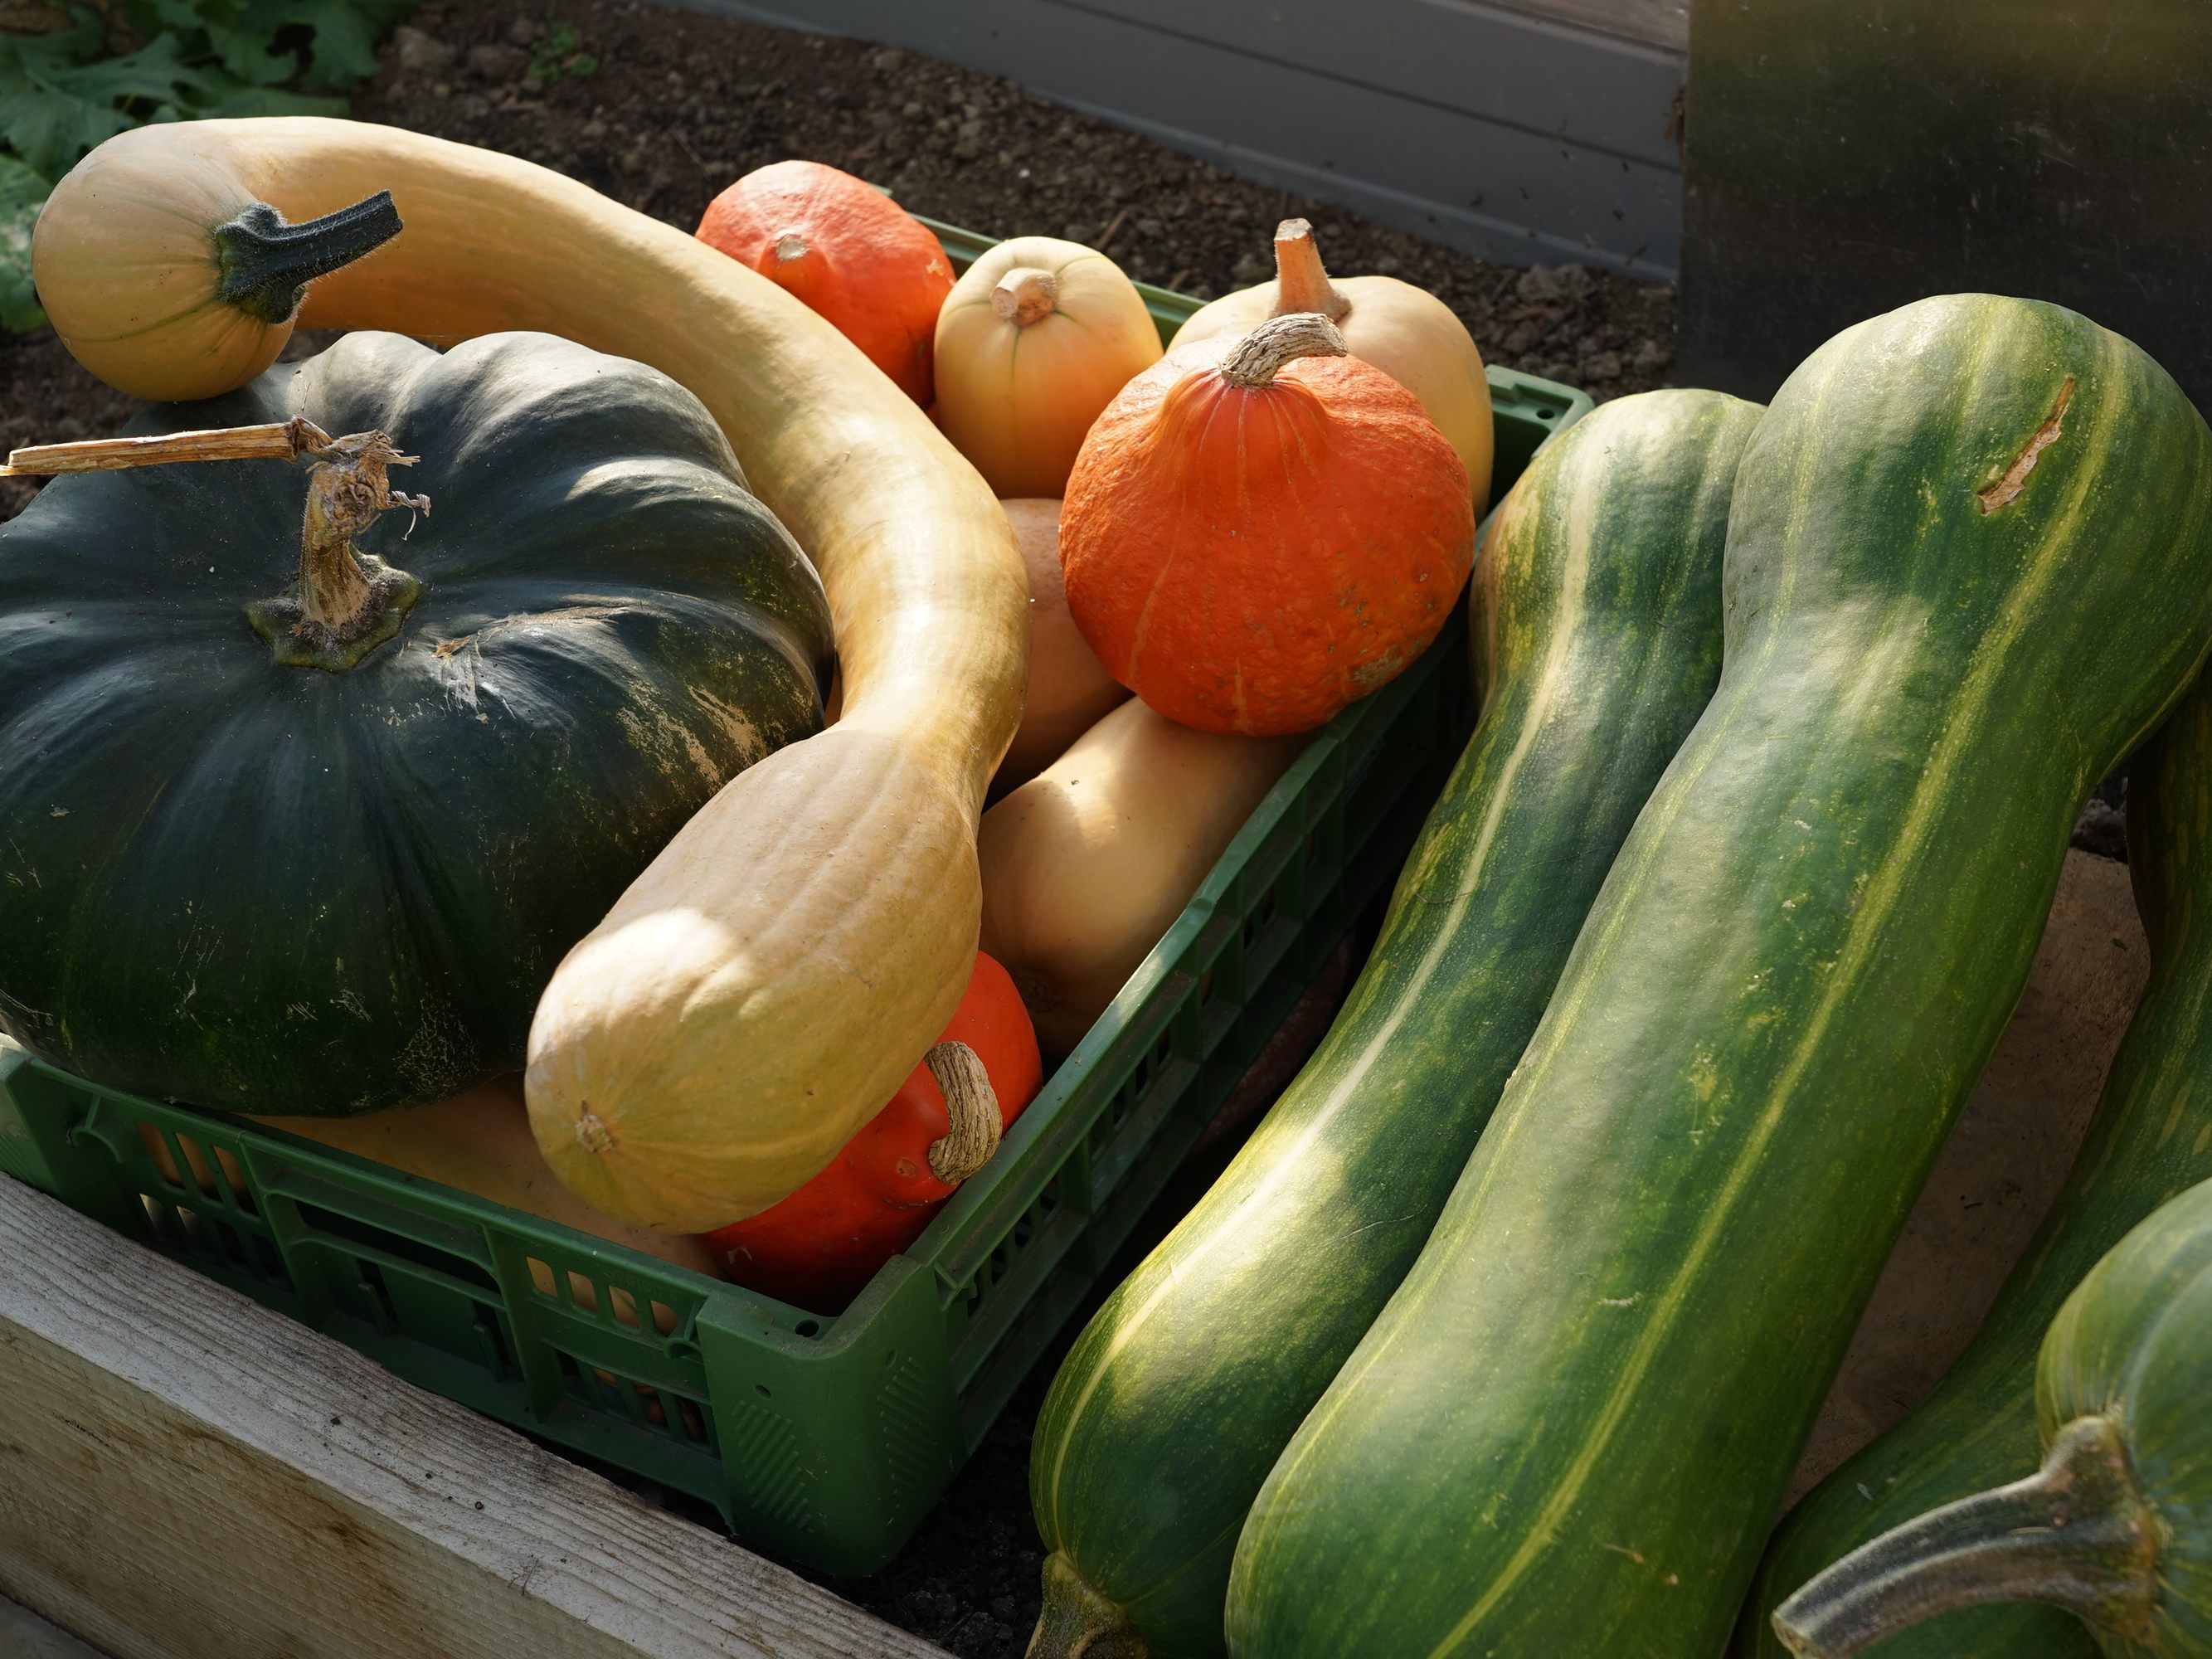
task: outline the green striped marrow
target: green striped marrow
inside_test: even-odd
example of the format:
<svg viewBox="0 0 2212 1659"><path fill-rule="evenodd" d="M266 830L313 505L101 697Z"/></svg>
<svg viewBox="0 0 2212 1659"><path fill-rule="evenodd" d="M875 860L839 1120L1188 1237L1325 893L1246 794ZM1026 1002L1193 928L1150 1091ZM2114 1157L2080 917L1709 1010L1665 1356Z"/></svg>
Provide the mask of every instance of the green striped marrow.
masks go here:
<svg viewBox="0 0 2212 1659"><path fill-rule="evenodd" d="M1737 1635L1738 1655L1777 1659L1784 1652L1768 1616L1783 1595L1857 1547L1912 1516L2027 1473L2042 1455L2033 1401L2037 1348L2063 1297L2127 1230L2174 1195L2212 1174L2212 687L2201 680L2131 766L2129 808L2130 872L2153 953L2151 976L2107 1080L2100 1109L2070 1180L1969 1348L1921 1407L1806 1496L1770 1544ZM1882 1659L2095 1659L2095 1645L2079 1622L2045 1605L2015 1601L1947 1613L1893 1637Z"/></svg>
<svg viewBox="0 0 2212 1659"><path fill-rule="evenodd" d="M1732 499L1724 577L1728 649L1720 687L1625 844L1496 1115L1413 1269L1272 1471L1240 1538L1226 1616L1237 1656L1698 1656L1723 1650L1804 1437L1894 1237L2023 987L2077 811L2095 781L2153 726L2193 676L2212 628L2212 434L2171 380L2132 344L2056 306L1970 295L1927 300L1844 332L1791 375L1747 448Z"/></svg>
<svg viewBox="0 0 2212 1659"><path fill-rule="evenodd" d="M1589 902L1649 791L1712 692L1720 661L1720 560L1729 483L1759 410L1719 393L1670 390L1610 403L1547 446L1498 511L1472 590L1474 646L1486 693L1482 719L1411 856L1374 953L1323 1043L1213 1189L1121 1286L1082 1334L1052 1387L1032 1443L1032 1501L1049 1557L1035 1656L1218 1654L1231 1552L1248 1506L1276 1455L1413 1260L1542 1010Z"/></svg>
<svg viewBox="0 0 2212 1659"><path fill-rule="evenodd" d="M2067 1297L2042 1342L2034 1375L2034 1408L2045 1450L2040 1469L2013 1484L1964 1498L1885 1534L1819 1576L1777 1610L1772 1623L1790 1652L1815 1659L1847 1659L1909 1626L1916 1634L1948 1621L1935 1614L2031 1597L2117 1659L2212 1659L2212 1182L2203 1182L2168 1202L2125 1235ZM2007 1649L2026 1659L2070 1650L2029 1644Z"/></svg>

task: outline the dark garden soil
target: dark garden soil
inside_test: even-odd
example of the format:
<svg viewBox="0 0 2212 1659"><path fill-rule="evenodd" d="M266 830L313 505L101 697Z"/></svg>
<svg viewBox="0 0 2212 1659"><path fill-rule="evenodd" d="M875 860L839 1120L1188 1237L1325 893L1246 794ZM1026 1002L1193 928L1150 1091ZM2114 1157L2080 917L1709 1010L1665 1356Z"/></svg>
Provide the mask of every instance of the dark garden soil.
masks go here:
<svg viewBox="0 0 2212 1659"><path fill-rule="evenodd" d="M915 212L994 234L1048 233L1103 246L1136 277L1206 299L1266 277L1273 226L1292 214L1311 218L1333 270L1394 274L1437 292L1467 321L1487 360L1583 386L1602 398L1662 384L1674 350L1674 289L1571 266L1525 270L1484 261L1194 161L1153 142L1057 107L995 77L864 41L811 36L651 3L433 0L384 47L384 73L353 100L357 115L506 151L556 167L619 200L690 230L715 192L750 168L792 155L823 160L884 185ZM131 404L78 371L51 335L0 337L0 447L109 434L128 416ZM19 510L33 491L24 480L0 480L0 519Z"/></svg>

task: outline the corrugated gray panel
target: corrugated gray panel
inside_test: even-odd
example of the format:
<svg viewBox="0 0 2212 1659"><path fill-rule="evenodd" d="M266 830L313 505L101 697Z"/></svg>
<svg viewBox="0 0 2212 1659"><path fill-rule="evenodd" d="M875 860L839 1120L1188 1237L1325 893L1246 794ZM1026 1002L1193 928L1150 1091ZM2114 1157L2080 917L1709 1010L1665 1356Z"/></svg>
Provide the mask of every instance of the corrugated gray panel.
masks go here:
<svg viewBox="0 0 2212 1659"><path fill-rule="evenodd" d="M1055 101L1135 130L1223 167L1490 257L1522 263L1573 260L1671 276L1679 255L1680 182L1668 129L1680 80L1680 59L1663 51L1468 0L680 0L680 3L792 27L878 39L1005 76Z"/></svg>
<svg viewBox="0 0 2212 1659"><path fill-rule="evenodd" d="M1690 0L1497 0L1504 8L1546 16L1556 21L1585 27L1681 52L1688 48Z"/></svg>
<svg viewBox="0 0 2212 1659"><path fill-rule="evenodd" d="M1670 168L1678 165L1677 145L1667 131L1669 102L1682 77L1680 56L1623 41L1601 40L1472 0L1045 0L1046 3L1116 17L1177 37L1206 42L1284 66L1309 70L1395 98L1421 101L1550 138L1571 135L1572 144ZM1563 58L1572 52L1574 74L1562 73Z"/></svg>

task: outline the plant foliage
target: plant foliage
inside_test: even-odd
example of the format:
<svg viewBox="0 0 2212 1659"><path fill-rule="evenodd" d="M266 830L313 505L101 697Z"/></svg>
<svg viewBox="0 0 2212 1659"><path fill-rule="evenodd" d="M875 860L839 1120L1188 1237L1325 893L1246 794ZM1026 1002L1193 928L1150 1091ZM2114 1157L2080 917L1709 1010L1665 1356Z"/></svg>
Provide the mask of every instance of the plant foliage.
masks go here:
<svg viewBox="0 0 2212 1659"><path fill-rule="evenodd" d="M150 122L224 116L345 113L342 93L374 73L374 45L385 29L412 9L416 0L106 0L106 3L46 8L28 33L0 32L0 326L21 331L42 321L32 289L29 260L30 230L52 182L90 149L120 131Z"/></svg>

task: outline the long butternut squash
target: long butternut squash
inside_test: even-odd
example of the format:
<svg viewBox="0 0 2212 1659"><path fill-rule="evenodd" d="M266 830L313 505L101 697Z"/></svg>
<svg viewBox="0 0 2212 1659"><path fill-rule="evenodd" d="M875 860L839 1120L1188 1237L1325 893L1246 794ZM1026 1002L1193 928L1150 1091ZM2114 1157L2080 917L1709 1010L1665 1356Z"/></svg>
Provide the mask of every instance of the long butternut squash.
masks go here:
<svg viewBox="0 0 2212 1659"><path fill-rule="evenodd" d="M725 429L754 488L817 562L830 600L845 689L840 724L745 772L696 817L555 973L532 1028L527 1086L536 1136L560 1179L604 1212L663 1231L703 1231L763 1209L817 1171L896 1089L951 1016L973 960L981 903L973 836L986 785L1018 720L1026 650L1024 567L997 501L921 411L828 323L768 281L695 240L544 168L480 149L362 123L289 118L158 125L111 138L57 186L34 234L34 276L56 329L80 362L138 396L198 398L234 388L269 363L294 325L392 329L442 343L509 329L541 329L655 366L697 393ZM390 232L390 209L405 228L368 258L356 257Z"/></svg>
<svg viewBox="0 0 2212 1659"><path fill-rule="evenodd" d="M1305 747L1304 736L1264 738L1205 732L1176 724L1132 698L1106 714L1050 766L991 807L981 821L984 948L1013 975L1048 1054L1066 1054L1077 1045L1191 899L1232 838Z"/></svg>

